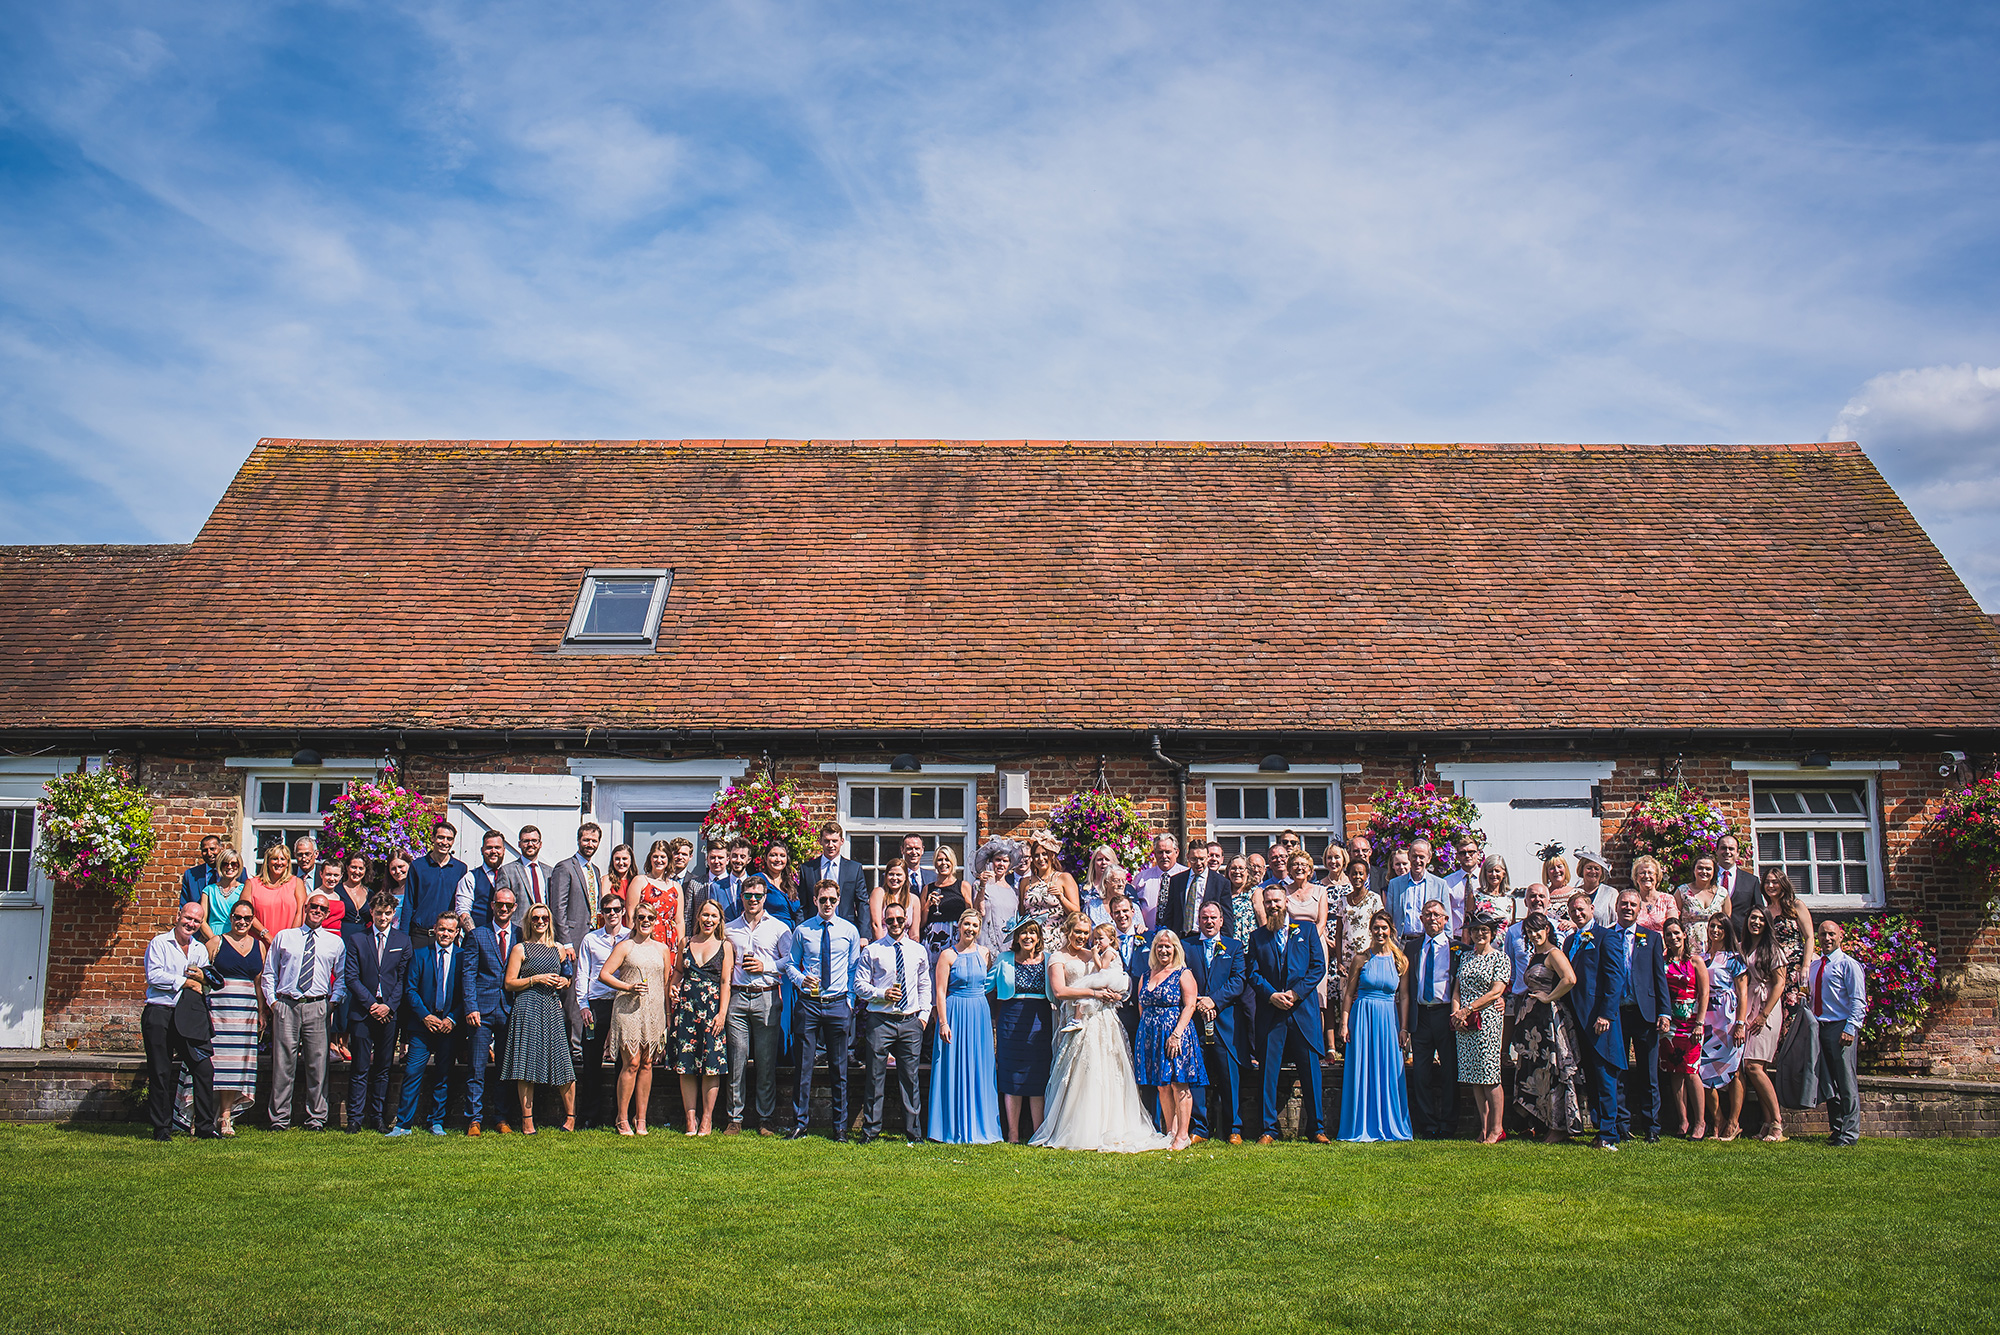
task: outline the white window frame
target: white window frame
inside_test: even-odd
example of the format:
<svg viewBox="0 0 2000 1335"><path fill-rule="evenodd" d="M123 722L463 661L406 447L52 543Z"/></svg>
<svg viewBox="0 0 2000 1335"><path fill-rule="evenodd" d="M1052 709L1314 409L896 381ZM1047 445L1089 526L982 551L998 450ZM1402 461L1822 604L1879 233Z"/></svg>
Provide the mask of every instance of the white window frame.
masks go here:
<svg viewBox="0 0 2000 1335"><path fill-rule="evenodd" d="M10 813L24 810L29 817L28 870L25 885L15 890L0 889L0 907L29 908L45 906L50 902L50 884L37 859L39 844L39 824L36 798L23 796L0 795L0 812Z"/></svg>
<svg viewBox="0 0 2000 1335"><path fill-rule="evenodd" d="M649 654L657 651L664 602L671 587L674 572L670 569L592 568L582 574L575 606L559 652L573 654ZM642 633L638 635L586 634L583 629L594 601L594 582L603 579L652 580L653 589Z"/></svg>
<svg viewBox="0 0 2000 1335"><path fill-rule="evenodd" d="M316 812L297 815L278 815L262 819L257 809L259 784L264 781L350 783L379 774L378 760L330 760L318 766L296 766L282 760L251 758L232 758L225 760L225 767L244 770L244 783L236 847L245 861L245 876L262 876L262 865L255 846L256 828L282 828L293 832L287 838L288 850L300 834L310 833L319 844L324 823L323 813Z"/></svg>
<svg viewBox="0 0 2000 1335"><path fill-rule="evenodd" d="M967 862L978 847L978 774L992 772L993 766L937 766L918 771L891 771L888 766L842 766L838 769L837 820L844 832L843 855L853 857L853 836L911 835L961 839ZM851 790L855 787L960 787L966 795L962 819L942 818L920 819L910 818L852 817ZM871 890L877 883L877 866L863 863ZM923 866L932 867L934 862L928 851Z"/></svg>
<svg viewBox="0 0 2000 1335"><path fill-rule="evenodd" d="M1867 896L1818 894L1800 890L1799 900L1813 910L1864 910L1884 907L1886 900L1878 773L1899 768L1898 762L1849 761L1834 762L1832 766L1808 768L1793 762L1754 763L1737 761L1732 768L1745 773L1751 784L1747 805L1750 813L1749 851L1760 876L1764 865L1758 854L1760 834L1771 831L1860 831L1864 836L1870 891ZM1755 809L1755 784L1760 783L1778 785L1834 781L1862 784L1864 811L1861 816L1758 816Z"/></svg>
<svg viewBox="0 0 2000 1335"><path fill-rule="evenodd" d="M1204 778L1207 816L1206 838L1255 840L1262 835L1263 848L1253 848L1246 841L1245 852L1265 852L1271 837L1288 828L1297 831L1303 840L1309 834L1346 842L1344 776L1361 772L1358 764L1324 765L1296 765L1285 771L1271 771L1252 764L1191 765L1190 773ZM1232 819L1219 818L1216 794L1218 787L1240 788L1319 787L1329 788L1329 815L1324 821L1306 818ZM1316 856L1314 862L1323 864L1323 858Z"/></svg>

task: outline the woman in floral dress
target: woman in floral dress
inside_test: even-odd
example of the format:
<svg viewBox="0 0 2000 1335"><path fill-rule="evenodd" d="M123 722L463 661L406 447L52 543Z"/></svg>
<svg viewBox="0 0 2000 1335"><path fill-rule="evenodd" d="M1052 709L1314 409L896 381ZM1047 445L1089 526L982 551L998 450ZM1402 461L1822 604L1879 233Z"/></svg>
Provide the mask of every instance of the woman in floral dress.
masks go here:
<svg viewBox="0 0 2000 1335"><path fill-rule="evenodd" d="M1695 953L1685 925L1677 919L1669 919L1662 930L1666 946L1666 975L1671 1029L1658 1047L1664 1103L1679 1111L1684 1134L1691 1140L1701 1140L1705 1133L1703 1088L1698 1072L1703 1036L1703 1022L1708 1006L1709 979L1704 963Z"/></svg>
<svg viewBox="0 0 2000 1335"><path fill-rule="evenodd" d="M1329 975L1337 986L1348 977L1354 959L1371 948L1370 922L1373 914L1384 909L1382 897L1368 889L1365 875L1358 882L1329 887L1328 923L1329 931L1327 956L1334 963ZM1338 1033L1340 1018L1340 1006L1328 1011L1328 1032Z"/></svg>
<svg viewBox="0 0 2000 1335"><path fill-rule="evenodd" d="M1503 1010L1500 1003L1512 978L1507 956L1495 948L1494 941L1502 920L1488 909L1467 920L1465 928L1471 948L1461 956L1458 972L1458 988L1452 1021L1457 1033L1458 1082L1471 1086L1481 1125L1480 1143L1495 1144L1502 1138L1504 1102L1500 1089Z"/></svg>
<svg viewBox="0 0 2000 1335"><path fill-rule="evenodd" d="M1516 1070L1516 1104L1541 1131L1546 1144L1566 1139L1581 1127L1582 1082L1577 1033L1565 997L1575 987L1576 974L1564 952L1549 915L1532 911L1523 921L1523 939L1528 951L1523 1005L1514 1029L1511 1054Z"/></svg>
<svg viewBox="0 0 2000 1335"><path fill-rule="evenodd" d="M712 1131L713 1112L722 1077L727 1073L727 1047L725 1033L733 959L720 908L713 900L706 900L699 911L695 934L681 948L679 960L679 994L668 1045L671 1066L679 1077L688 1135L708 1136Z"/></svg>

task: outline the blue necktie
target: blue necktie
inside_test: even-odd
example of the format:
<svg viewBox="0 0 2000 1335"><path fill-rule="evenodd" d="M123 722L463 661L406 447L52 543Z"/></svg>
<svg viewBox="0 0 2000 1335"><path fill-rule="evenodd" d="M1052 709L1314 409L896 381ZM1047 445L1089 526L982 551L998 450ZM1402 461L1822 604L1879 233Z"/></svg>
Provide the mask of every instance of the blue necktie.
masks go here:
<svg viewBox="0 0 2000 1335"><path fill-rule="evenodd" d="M1435 939L1427 937L1421 965L1423 1000L1428 1003L1437 1001L1433 989L1433 964L1435 956Z"/></svg>
<svg viewBox="0 0 2000 1335"><path fill-rule="evenodd" d="M830 922L821 919L821 938L819 970L821 983L820 990L823 995L831 992L832 978L830 943Z"/></svg>
<svg viewBox="0 0 2000 1335"><path fill-rule="evenodd" d="M439 973L437 1011L442 1014L447 1007L448 969L449 949L440 946L437 956L437 965Z"/></svg>

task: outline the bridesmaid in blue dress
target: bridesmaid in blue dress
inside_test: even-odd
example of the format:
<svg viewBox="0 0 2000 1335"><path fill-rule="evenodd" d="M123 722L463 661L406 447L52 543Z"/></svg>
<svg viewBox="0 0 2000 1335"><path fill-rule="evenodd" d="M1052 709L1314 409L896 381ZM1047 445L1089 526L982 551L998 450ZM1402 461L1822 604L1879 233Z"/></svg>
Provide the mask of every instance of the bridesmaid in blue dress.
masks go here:
<svg viewBox="0 0 2000 1335"><path fill-rule="evenodd" d="M1410 1140L1412 1136L1405 1079L1404 1050L1408 1006L1407 961L1394 942L1392 917L1385 911L1377 911L1370 920L1370 945L1351 963L1343 994L1346 1002L1339 1033L1345 1047L1339 1138L1344 1141L1379 1141Z"/></svg>
<svg viewBox="0 0 2000 1335"><path fill-rule="evenodd" d="M1176 933L1164 929L1155 934L1139 998L1140 1019L1134 1040L1134 1067L1137 1084L1158 1088L1160 1113L1173 1150L1189 1148L1193 1088L1206 1088L1206 1063L1191 1024L1198 992L1192 973L1185 968L1184 950Z"/></svg>
<svg viewBox="0 0 2000 1335"><path fill-rule="evenodd" d="M938 958L935 994L936 1019L927 1128L928 1139L950 1143L996 1143L1001 1140L992 1020L986 997L987 978L992 966L990 952L977 941L983 919L975 908L959 916L957 944L945 949Z"/></svg>

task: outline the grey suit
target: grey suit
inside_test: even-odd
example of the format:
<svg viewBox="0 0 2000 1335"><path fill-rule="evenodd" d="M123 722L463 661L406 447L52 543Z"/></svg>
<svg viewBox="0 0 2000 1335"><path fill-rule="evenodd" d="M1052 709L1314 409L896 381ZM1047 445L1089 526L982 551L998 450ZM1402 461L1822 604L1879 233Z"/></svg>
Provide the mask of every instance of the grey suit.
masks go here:
<svg viewBox="0 0 2000 1335"><path fill-rule="evenodd" d="M595 902L602 889L602 873L592 865L582 862L579 855L565 859L554 868L549 877L549 903L555 934L559 942L578 948L595 915ZM579 986L573 984L561 993L573 1036L582 1034L582 1011L579 1001Z"/></svg>
<svg viewBox="0 0 2000 1335"><path fill-rule="evenodd" d="M519 859L500 868L499 884L513 892L516 903L512 924L516 929L523 925L528 907L533 901L533 880L529 872L529 864ZM544 898L550 894L551 869L545 864L537 862L535 866Z"/></svg>

